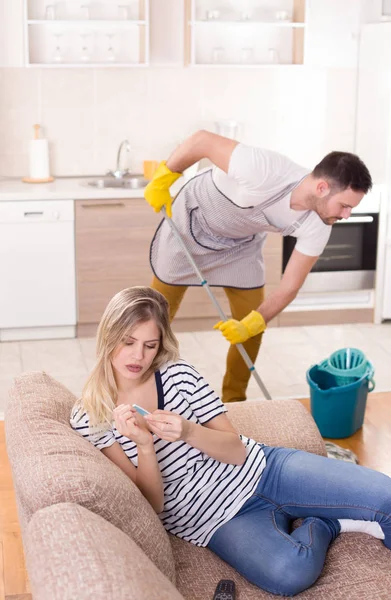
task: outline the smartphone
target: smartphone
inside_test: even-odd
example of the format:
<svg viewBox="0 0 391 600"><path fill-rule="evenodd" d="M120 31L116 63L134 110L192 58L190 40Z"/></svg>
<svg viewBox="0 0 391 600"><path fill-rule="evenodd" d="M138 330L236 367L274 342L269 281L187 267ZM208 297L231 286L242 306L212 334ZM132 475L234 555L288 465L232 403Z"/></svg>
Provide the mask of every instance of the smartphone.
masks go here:
<svg viewBox="0 0 391 600"><path fill-rule="evenodd" d="M136 404L134 404L132 405L137 412L143 416L151 414L150 412Z"/></svg>

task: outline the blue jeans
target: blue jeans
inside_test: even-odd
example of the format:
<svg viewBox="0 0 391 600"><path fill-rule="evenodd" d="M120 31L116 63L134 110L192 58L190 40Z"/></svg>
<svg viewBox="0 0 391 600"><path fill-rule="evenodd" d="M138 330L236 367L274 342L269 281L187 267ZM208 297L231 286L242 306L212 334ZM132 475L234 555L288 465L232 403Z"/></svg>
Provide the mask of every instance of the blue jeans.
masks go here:
<svg viewBox="0 0 391 600"><path fill-rule="evenodd" d="M292 596L310 587L318 578L322 570L329 545L340 532L339 519L369 520L378 522L385 535L384 544L391 550L391 478L373 470L350 463L291 449L263 446L266 457L266 467L254 493L235 516L216 531L209 542L208 547L245 577L248 581L269 592L283 596ZM292 521L298 518L304 519L301 525L292 532Z"/></svg>

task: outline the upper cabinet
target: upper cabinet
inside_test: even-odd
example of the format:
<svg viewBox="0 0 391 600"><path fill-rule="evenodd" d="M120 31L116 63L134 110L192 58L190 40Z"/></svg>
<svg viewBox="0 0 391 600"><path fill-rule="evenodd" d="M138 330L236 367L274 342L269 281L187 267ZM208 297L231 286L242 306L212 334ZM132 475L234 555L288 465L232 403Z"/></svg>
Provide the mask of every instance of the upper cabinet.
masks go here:
<svg viewBox="0 0 391 600"><path fill-rule="evenodd" d="M99 2L84 0L67 0L58 2L54 0L25 0L25 63L29 66L85 66L146 66L149 61L149 7L148 0L103 0Z"/></svg>
<svg viewBox="0 0 391 600"><path fill-rule="evenodd" d="M305 0L249 0L242 2L231 0L220 1L214 0L185 0L185 33L186 63L195 66L199 65L224 66L267 66L303 64L306 20Z"/></svg>
<svg viewBox="0 0 391 600"><path fill-rule="evenodd" d="M20 67L24 66L24 0L0 0L0 67Z"/></svg>
<svg viewBox="0 0 391 600"><path fill-rule="evenodd" d="M363 0L306 0L307 23L304 52L305 56L305 64L311 66L319 66L339 68L357 68L360 27L363 19Z"/></svg>
<svg viewBox="0 0 391 600"><path fill-rule="evenodd" d="M0 66L76 66L80 67L101 66L173 66L256 67L277 67L281 65L300 65L337 68L357 68L360 25L391 20L391 0L106 0L0 0Z"/></svg>
<svg viewBox="0 0 391 600"><path fill-rule="evenodd" d="M391 0L364 0L363 9L363 21L366 23L374 23L386 21L391 21Z"/></svg>

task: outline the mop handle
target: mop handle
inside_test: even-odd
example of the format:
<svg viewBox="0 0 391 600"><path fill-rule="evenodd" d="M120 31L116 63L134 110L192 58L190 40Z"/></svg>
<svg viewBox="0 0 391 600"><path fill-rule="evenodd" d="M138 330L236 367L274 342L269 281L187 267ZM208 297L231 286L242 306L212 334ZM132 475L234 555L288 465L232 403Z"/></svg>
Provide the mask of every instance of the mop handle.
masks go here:
<svg viewBox="0 0 391 600"><path fill-rule="evenodd" d="M182 248L201 283L201 285L207 292L215 307L222 321L227 321L228 319L213 293L205 278L203 276L187 247L177 227L171 218L168 217L164 206L161 210L166 221L169 225L174 235ZM244 361L257 382L265 398L271 401L271 396L264 384L255 368L255 367L242 344L235 344Z"/></svg>

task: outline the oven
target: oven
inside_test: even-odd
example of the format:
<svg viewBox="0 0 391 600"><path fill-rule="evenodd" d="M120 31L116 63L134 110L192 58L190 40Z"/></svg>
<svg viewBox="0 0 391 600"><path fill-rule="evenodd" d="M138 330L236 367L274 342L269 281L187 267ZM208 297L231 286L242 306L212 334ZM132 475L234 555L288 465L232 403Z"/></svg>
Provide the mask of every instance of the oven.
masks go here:
<svg viewBox="0 0 391 600"><path fill-rule="evenodd" d="M333 225L329 240L323 252L307 277L300 291L319 293L374 289L375 281L379 219L379 214L374 212L352 213L348 219L339 221ZM288 235L283 242L283 271L284 271L297 239Z"/></svg>

